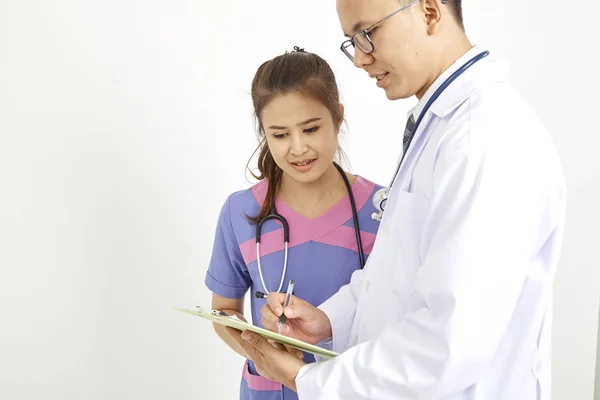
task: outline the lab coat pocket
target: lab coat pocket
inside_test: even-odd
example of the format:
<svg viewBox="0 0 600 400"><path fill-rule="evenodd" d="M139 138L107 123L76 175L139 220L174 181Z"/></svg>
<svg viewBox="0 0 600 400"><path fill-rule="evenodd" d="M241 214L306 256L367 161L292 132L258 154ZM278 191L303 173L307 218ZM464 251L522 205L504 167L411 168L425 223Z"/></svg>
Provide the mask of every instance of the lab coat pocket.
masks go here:
<svg viewBox="0 0 600 400"><path fill-rule="evenodd" d="M425 256L423 246L424 240L423 235L430 205L429 201L425 196L410 192L400 191L397 196L395 211L393 217L394 232L393 236L396 243L398 253L398 264L396 267L395 276L397 279L397 285L398 294L409 295L414 292L416 275L423 262Z"/></svg>

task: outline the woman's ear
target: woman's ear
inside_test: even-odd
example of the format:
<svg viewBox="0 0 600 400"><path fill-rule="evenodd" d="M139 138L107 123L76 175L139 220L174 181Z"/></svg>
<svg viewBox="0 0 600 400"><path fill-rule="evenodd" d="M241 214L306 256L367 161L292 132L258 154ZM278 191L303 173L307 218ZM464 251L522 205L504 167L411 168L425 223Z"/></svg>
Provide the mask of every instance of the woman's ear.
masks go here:
<svg viewBox="0 0 600 400"><path fill-rule="evenodd" d="M339 106L340 112L340 119L341 120L337 121L337 127L338 133L341 128L341 124L343 123L344 117L344 108L343 104L340 103L338 106Z"/></svg>

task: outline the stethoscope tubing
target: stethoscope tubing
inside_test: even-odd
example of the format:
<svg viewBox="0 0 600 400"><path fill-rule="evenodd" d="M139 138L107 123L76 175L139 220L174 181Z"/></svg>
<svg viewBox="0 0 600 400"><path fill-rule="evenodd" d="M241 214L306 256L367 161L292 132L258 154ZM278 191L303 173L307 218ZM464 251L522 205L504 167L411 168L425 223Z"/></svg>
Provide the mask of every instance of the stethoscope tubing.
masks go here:
<svg viewBox="0 0 600 400"><path fill-rule="evenodd" d="M260 260L260 250L261 232L262 224L268 220L273 219L277 220L283 225L284 237L284 261L281 279L277 292L280 292L283 284L287 269L289 241L289 225L286 219L278 213L273 200L271 206L272 212L257 223L256 230L256 243L257 265L261 282L267 295L269 292L266 286L262 272L262 266ZM335 161L334 165L343 178L345 185L347 189L351 206L356 239L358 250L361 269L365 267L365 257L360 233L360 229L358 217L358 213L352 188L347 176L343 170ZM257 291L254 295L258 298L264 297L265 293Z"/></svg>
<svg viewBox="0 0 600 400"><path fill-rule="evenodd" d="M424 107L417 120L409 137L409 140L406 152L403 153L388 187L380 189L382 193L381 197L376 194L377 202L375 205L379 212L378 215L379 220L381 220L381 216L391 188L399 172L401 166L410 148L410 145L424 117L432 105L454 80L460 76L474 64L489 55L489 51L486 50L480 53L465 63L447 79L442 84L433 94Z"/></svg>

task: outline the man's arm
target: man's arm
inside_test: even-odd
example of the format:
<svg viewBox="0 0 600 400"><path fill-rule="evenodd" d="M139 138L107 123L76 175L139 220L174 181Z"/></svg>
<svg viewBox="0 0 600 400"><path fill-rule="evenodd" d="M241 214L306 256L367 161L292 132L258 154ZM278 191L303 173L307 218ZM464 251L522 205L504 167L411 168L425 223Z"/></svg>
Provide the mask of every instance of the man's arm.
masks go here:
<svg viewBox="0 0 600 400"><path fill-rule="evenodd" d="M510 149L510 145L482 144L465 135L447 144L439 153L433 177L433 195L431 200L430 217L424 224L427 233L426 256L416 278L416 290L426 305L388 325L377 339L355 346L330 361L304 366L299 372L296 382L300 399L397 399L446 398L461 392L479 379L480 375L493 356L507 328L528 272L527 266L554 231L562 214L562 187L554 174L553 164L538 154L534 162L524 149Z"/></svg>
<svg viewBox="0 0 600 400"><path fill-rule="evenodd" d="M332 343L321 343L320 345L336 352L344 352L350 345L350 332L354 318L358 298L364 273L362 269L354 272L349 283L340 288L338 292L318 307L321 310L327 315L331 324L332 336Z"/></svg>

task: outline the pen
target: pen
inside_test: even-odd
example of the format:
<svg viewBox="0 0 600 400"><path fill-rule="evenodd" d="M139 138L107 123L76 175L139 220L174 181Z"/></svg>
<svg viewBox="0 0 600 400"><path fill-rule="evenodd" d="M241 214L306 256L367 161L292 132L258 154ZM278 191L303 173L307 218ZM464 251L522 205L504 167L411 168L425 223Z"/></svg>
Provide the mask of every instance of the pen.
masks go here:
<svg viewBox="0 0 600 400"><path fill-rule="evenodd" d="M284 304L284 310L289 304L290 300L293 293L294 284L294 280L290 280L290 281L288 285L286 296ZM279 334L281 334L285 325L287 319L283 312L283 310L279 320Z"/></svg>

